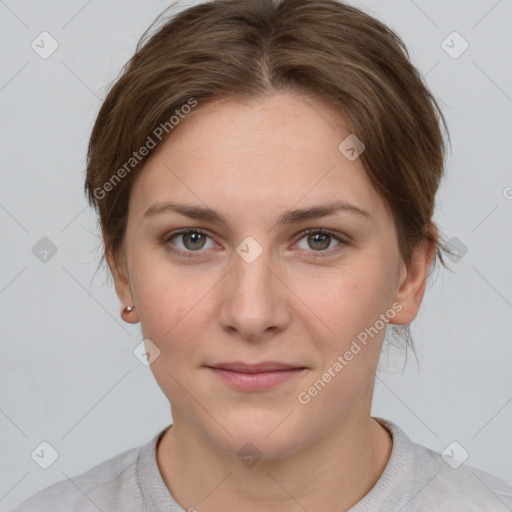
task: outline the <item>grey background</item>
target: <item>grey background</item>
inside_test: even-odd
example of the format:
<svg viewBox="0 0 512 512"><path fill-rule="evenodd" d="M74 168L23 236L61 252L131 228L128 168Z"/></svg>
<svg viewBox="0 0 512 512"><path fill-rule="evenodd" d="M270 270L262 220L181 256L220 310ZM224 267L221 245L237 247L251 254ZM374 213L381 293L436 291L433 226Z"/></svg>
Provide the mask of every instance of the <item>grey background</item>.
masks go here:
<svg viewBox="0 0 512 512"><path fill-rule="evenodd" d="M3 242L0 281L0 306L2 326L0 369L0 511L5 511L42 488L83 471L131 447L143 444L171 421L169 405L150 373L131 353L141 340L139 327L121 322L117 297L101 269L96 275L99 241L95 216L87 205L82 191L87 140L107 84L114 79L133 51L140 35L168 3L163 1L127 2L109 0L36 2L0 0L2 58L0 67L1 159L0 216ZM406 41L415 65L420 69L445 112L453 140L453 153L447 158L447 177L439 193L435 219L446 236L459 238L469 251L456 264L451 263L454 273L441 269L435 282L429 288L419 316L412 326L420 367L411 353L402 372L403 355L396 351L384 354L376 385L373 414L395 421L415 441L441 452L455 440L470 454L466 462L512 482L512 369L512 280L511 193L512 106L511 0L452 1L368 0L354 3L386 22ZM45 471L29 455L44 440L58 450L59 458ZM48 59L42 59L29 45L43 31L48 31L60 46ZM440 43L455 30L469 43L469 48L455 60L446 53ZM32 249L45 236L57 247L57 253L42 263ZM454 51L462 47L455 40Z"/></svg>

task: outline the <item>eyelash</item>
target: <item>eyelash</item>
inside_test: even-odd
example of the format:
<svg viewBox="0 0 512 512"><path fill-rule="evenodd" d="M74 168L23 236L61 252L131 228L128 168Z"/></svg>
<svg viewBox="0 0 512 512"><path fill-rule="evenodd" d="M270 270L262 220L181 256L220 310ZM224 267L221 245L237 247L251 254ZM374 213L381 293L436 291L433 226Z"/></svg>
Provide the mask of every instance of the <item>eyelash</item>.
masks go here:
<svg viewBox="0 0 512 512"><path fill-rule="evenodd" d="M339 242L339 245L331 249L316 251L311 250L306 252L312 253L307 257L316 258L323 257L327 253L329 255L340 250L343 246L348 245L348 241L346 239L342 238L330 230L318 228L311 228L301 232L297 242L309 234L324 234L329 236ZM202 234L211 239L210 235L205 231L199 228L184 228L172 232L164 236L162 243L164 245L173 245L169 243L171 239L181 234L194 233ZM196 251L184 251L180 249L176 249L175 247L170 247L171 251L181 256L189 258L198 257L193 254L204 252L200 250ZM319 254L313 254L315 253L321 253Z"/></svg>

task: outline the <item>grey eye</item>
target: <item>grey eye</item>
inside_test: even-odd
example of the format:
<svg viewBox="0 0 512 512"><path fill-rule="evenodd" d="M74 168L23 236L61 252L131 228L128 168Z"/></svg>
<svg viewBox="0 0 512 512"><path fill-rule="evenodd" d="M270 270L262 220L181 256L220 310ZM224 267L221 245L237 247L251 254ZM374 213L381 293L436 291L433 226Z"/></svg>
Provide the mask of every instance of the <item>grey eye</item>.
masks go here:
<svg viewBox="0 0 512 512"><path fill-rule="evenodd" d="M337 240L334 236L328 233L320 232L317 232L305 235L301 240L306 239L307 247L299 247L306 250L311 249L315 251L322 251L326 249L330 248L331 242ZM338 245L340 243L338 240Z"/></svg>
<svg viewBox="0 0 512 512"><path fill-rule="evenodd" d="M196 230L189 230L191 231L180 232L175 234L168 239L168 243L172 243L174 245L179 249L185 252L196 252L206 247L207 241L209 239L213 246L213 243L208 235Z"/></svg>

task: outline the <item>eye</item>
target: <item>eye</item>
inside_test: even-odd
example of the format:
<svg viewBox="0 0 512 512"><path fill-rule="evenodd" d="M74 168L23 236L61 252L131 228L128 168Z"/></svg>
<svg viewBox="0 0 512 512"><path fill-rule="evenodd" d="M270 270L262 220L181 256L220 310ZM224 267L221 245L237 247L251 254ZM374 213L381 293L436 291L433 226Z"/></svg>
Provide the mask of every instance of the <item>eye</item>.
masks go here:
<svg viewBox="0 0 512 512"><path fill-rule="evenodd" d="M177 249L170 247L175 252L188 256L187 253L196 252L201 252L201 249L206 248L211 248L213 245L213 242L206 232L200 229L194 228L185 228L180 230L175 231L169 235L164 237L164 244L177 247ZM180 241L182 245L172 242L173 239ZM209 239L212 244L210 247L207 246L207 239Z"/></svg>
<svg viewBox="0 0 512 512"><path fill-rule="evenodd" d="M192 253L196 252L201 253L203 249L211 248L215 246L214 242L206 232L198 228L184 228L175 231L165 236L163 240L163 244L169 247L170 250L186 257L194 257ZM327 230L317 228L303 231L297 244L305 238L307 247L298 247L312 253L330 253L336 251L348 242L339 236ZM314 257L321 256L324 254L311 254ZM329 249L334 240L337 244Z"/></svg>
<svg viewBox="0 0 512 512"><path fill-rule="evenodd" d="M302 238L298 241L305 239L307 246L305 250L311 249L315 252L331 252L331 250L327 251L333 240L339 242L333 247L338 248L347 243L346 241L327 230L317 229L308 229L302 233Z"/></svg>

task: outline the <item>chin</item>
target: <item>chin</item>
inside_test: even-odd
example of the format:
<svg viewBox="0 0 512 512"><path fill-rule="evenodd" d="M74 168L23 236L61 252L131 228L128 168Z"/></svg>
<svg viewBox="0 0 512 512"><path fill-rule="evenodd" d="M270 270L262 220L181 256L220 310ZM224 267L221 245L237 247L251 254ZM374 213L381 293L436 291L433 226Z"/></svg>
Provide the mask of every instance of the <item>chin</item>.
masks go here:
<svg viewBox="0 0 512 512"><path fill-rule="evenodd" d="M228 453L236 454L239 458L248 457L260 458L262 461L278 459L291 455L296 452L307 442L303 437L306 430L297 425L295 415L289 411L283 413L282 410L276 411L266 411L256 408L251 411L243 411L237 410L232 417L219 420L225 427L229 434L222 428L216 428L213 436L217 445Z"/></svg>

